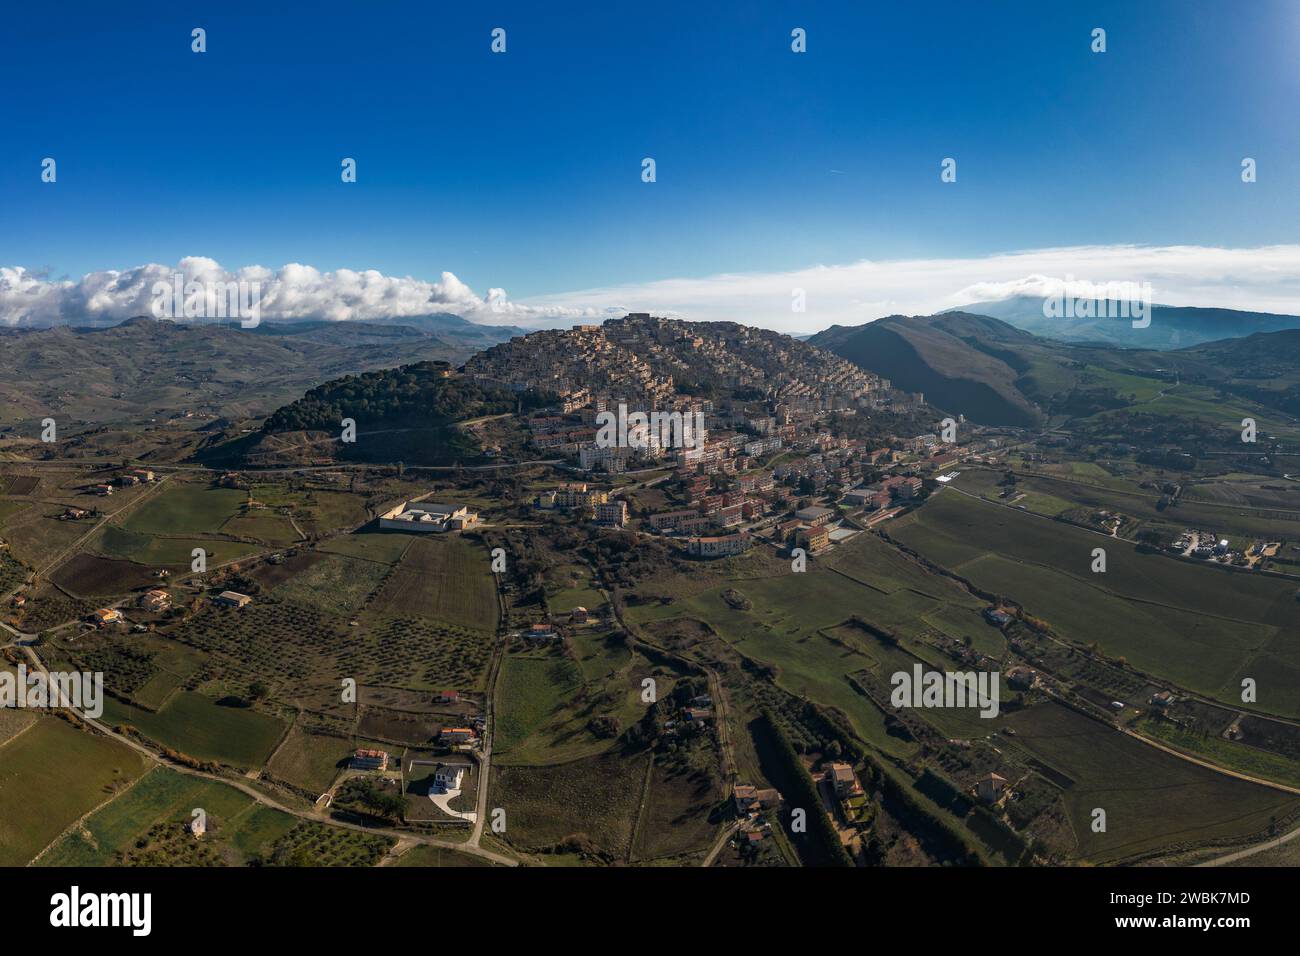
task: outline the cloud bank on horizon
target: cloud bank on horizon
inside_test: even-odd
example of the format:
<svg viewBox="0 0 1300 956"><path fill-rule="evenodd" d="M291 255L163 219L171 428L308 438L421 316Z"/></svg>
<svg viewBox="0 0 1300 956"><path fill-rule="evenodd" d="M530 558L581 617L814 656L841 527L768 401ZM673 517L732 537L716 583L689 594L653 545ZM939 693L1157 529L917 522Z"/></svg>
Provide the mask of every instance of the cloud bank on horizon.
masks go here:
<svg viewBox="0 0 1300 956"><path fill-rule="evenodd" d="M258 282L264 320L375 320L451 312L478 323L547 328L639 311L697 320L730 320L799 335L835 325L862 324L890 314L925 314L1017 296L1071 295L1071 284L1150 283L1153 302L1295 314L1300 311L1300 244L1235 249L1200 246L1082 246L1023 251L979 257L864 261L778 272L667 279L510 300L503 289L493 287L481 296L450 272L442 272L439 281L386 275L376 270L324 272L295 262L275 270L251 265L230 272L208 257L186 257L176 267L156 264L90 273L78 280L49 278L20 267L0 267L0 325L104 324L153 313L154 287L181 272L187 282Z"/></svg>

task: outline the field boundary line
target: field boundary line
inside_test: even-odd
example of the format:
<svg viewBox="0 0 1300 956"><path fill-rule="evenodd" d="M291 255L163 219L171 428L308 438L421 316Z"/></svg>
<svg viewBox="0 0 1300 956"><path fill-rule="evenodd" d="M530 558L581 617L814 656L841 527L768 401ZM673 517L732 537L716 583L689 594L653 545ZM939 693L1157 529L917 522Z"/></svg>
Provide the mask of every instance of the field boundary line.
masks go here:
<svg viewBox="0 0 1300 956"><path fill-rule="evenodd" d="M130 792L139 782L152 774L159 768L158 764L149 767L141 774L129 783L127 787L113 794L97 805L84 813L66 827L48 844L25 865L30 866L34 865L50 850L75 828L79 828L88 818L103 808Z"/></svg>

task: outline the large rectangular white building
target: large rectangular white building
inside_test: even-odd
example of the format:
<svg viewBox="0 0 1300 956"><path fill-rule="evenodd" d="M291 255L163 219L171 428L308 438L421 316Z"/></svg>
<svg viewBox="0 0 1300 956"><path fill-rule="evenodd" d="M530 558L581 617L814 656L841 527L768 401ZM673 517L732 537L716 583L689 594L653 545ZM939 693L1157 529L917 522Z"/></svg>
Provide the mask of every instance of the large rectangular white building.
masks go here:
<svg viewBox="0 0 1300 956"><path fill-rule="evenodd" d="M451 504L430 504L403 502L380 516L379 525L381 529L411 532L430 532L463 531L478 524L479 518L477 513L469 511L466 506Z"/></svg>

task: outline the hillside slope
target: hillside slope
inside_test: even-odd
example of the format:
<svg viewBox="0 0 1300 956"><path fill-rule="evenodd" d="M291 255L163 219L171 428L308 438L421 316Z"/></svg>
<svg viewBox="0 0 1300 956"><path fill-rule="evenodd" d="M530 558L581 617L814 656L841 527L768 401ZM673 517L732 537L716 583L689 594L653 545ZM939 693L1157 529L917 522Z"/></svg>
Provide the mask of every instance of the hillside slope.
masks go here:
<svg viewBox="0 0 1300 956"><path fill-rule="evenodd" d="M107 328L0 329L0 420L33 422L50 415L64 422L149 422L181 415L235 418L262 416L322 381L367 370L426 360L457 363L511 331L477 326L467 329L451 326L436 333L406 326L356 322L265 323L249 331L229 323L180 323L141 317Z"/></svg>
<svg viewBox="0 0 1300 956"><path fill-rule="evenodd" d="M899 389L923 392L930 403L979 423L1034 427L1043 423L1043 411L1019 386L1034 366L1020 351L1034 343L1034 337L989 317L960 313L926 317L890 316L860 327L832 327L808 339L809 344L823 348L887 378Z"/></svg>

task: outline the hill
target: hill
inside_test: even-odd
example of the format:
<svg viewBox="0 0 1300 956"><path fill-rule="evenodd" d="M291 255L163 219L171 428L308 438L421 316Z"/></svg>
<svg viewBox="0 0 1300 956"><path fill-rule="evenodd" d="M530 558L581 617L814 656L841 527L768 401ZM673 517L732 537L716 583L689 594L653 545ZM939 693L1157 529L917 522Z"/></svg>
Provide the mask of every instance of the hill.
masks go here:
<svg viewBox="0 0 1300 956"><path fill-rule="evenodd" d="M1022 330L1063 342L1105 344L1144 349L1167 350L1185 348L1208 342L1240 337L1258 333L1300 328L1300 316L1235 310L1223 308L1152 306L1151 323L1145 328L1134 328L1130 319L1049 317L1044 314L1043 298L1034 296L1017 296L1002 300L979 303L956 311L973 311L1002 320Z"/></svg>
<svg viewBox="0 0 1300 956"><path fill-rule="evenodd" d="M564 397L586 391L623 398L655 409L676 394L736 397L746 400L767 398L794 403L843 403L882 386L878 377L834 355L781 333L728 322L690 322L634 313L626 317L560 331L541 331L493 347L466 362L465 373L477 379L523 389L543 389Z"/></svg>
<svg viewBox="0 0 1300 956"><path fill-rule="evenodd" d="M545 403L552 397L542 392L521 396L508 389L481 384L455 373L446 362L421 362L395 368L350 375L317 386L298 399L276 410L267 418L260 432L228 443L215 443L198 457L211 463L258 465L301 463L332 458L360 461L402 461L408 464L442 465L478 459L482 452L475 431L458 427L468 420L517 413ZM339 441L345 418L355 422L355 441Z"/></svg>
<svg viewBox="0 0 1300 956"><path fill-rule="evenodd" d="M982 424L1024 426L1069 424L1076 430L1122 434L1126 429L1171 437L1184 425L1230 431L1250 415L1281 436L1294 436L1300 407L1300 329L1265 332L1174 350L1130 349L1059 342L1031 334L991 317L949 312L933 316L893 316L859 327L831 327L809 340L892 380L899 388L924 392L929 403Z"/></svg>
<svg viewBox="0 0 1300 956"><path fill-rule="evenodd" d="M1020 385L1035 366L1026 350L1038 348L1034 337L995 319L961 312L927 317L890 316L860 327L832 327L808 339L810 344L825 349L889 379L897 388L925 394L928 402L979 423L1034 427L1043 423L1044 412Z"/></svg>
<svg viewBox="0 0 1300 956"><path fill-rule="evenodd" d="M460 363L479 349L514 334L512 329L440 322L438 332L401 325L354 322L265 323L249 331L235 324L181 323L142 317L107 328L0 329L0 418L8 422L32 422L51 415L62 423L151 422L182 415L201 419L261 417L324 380L372 369L425 360Z"/></svg>

